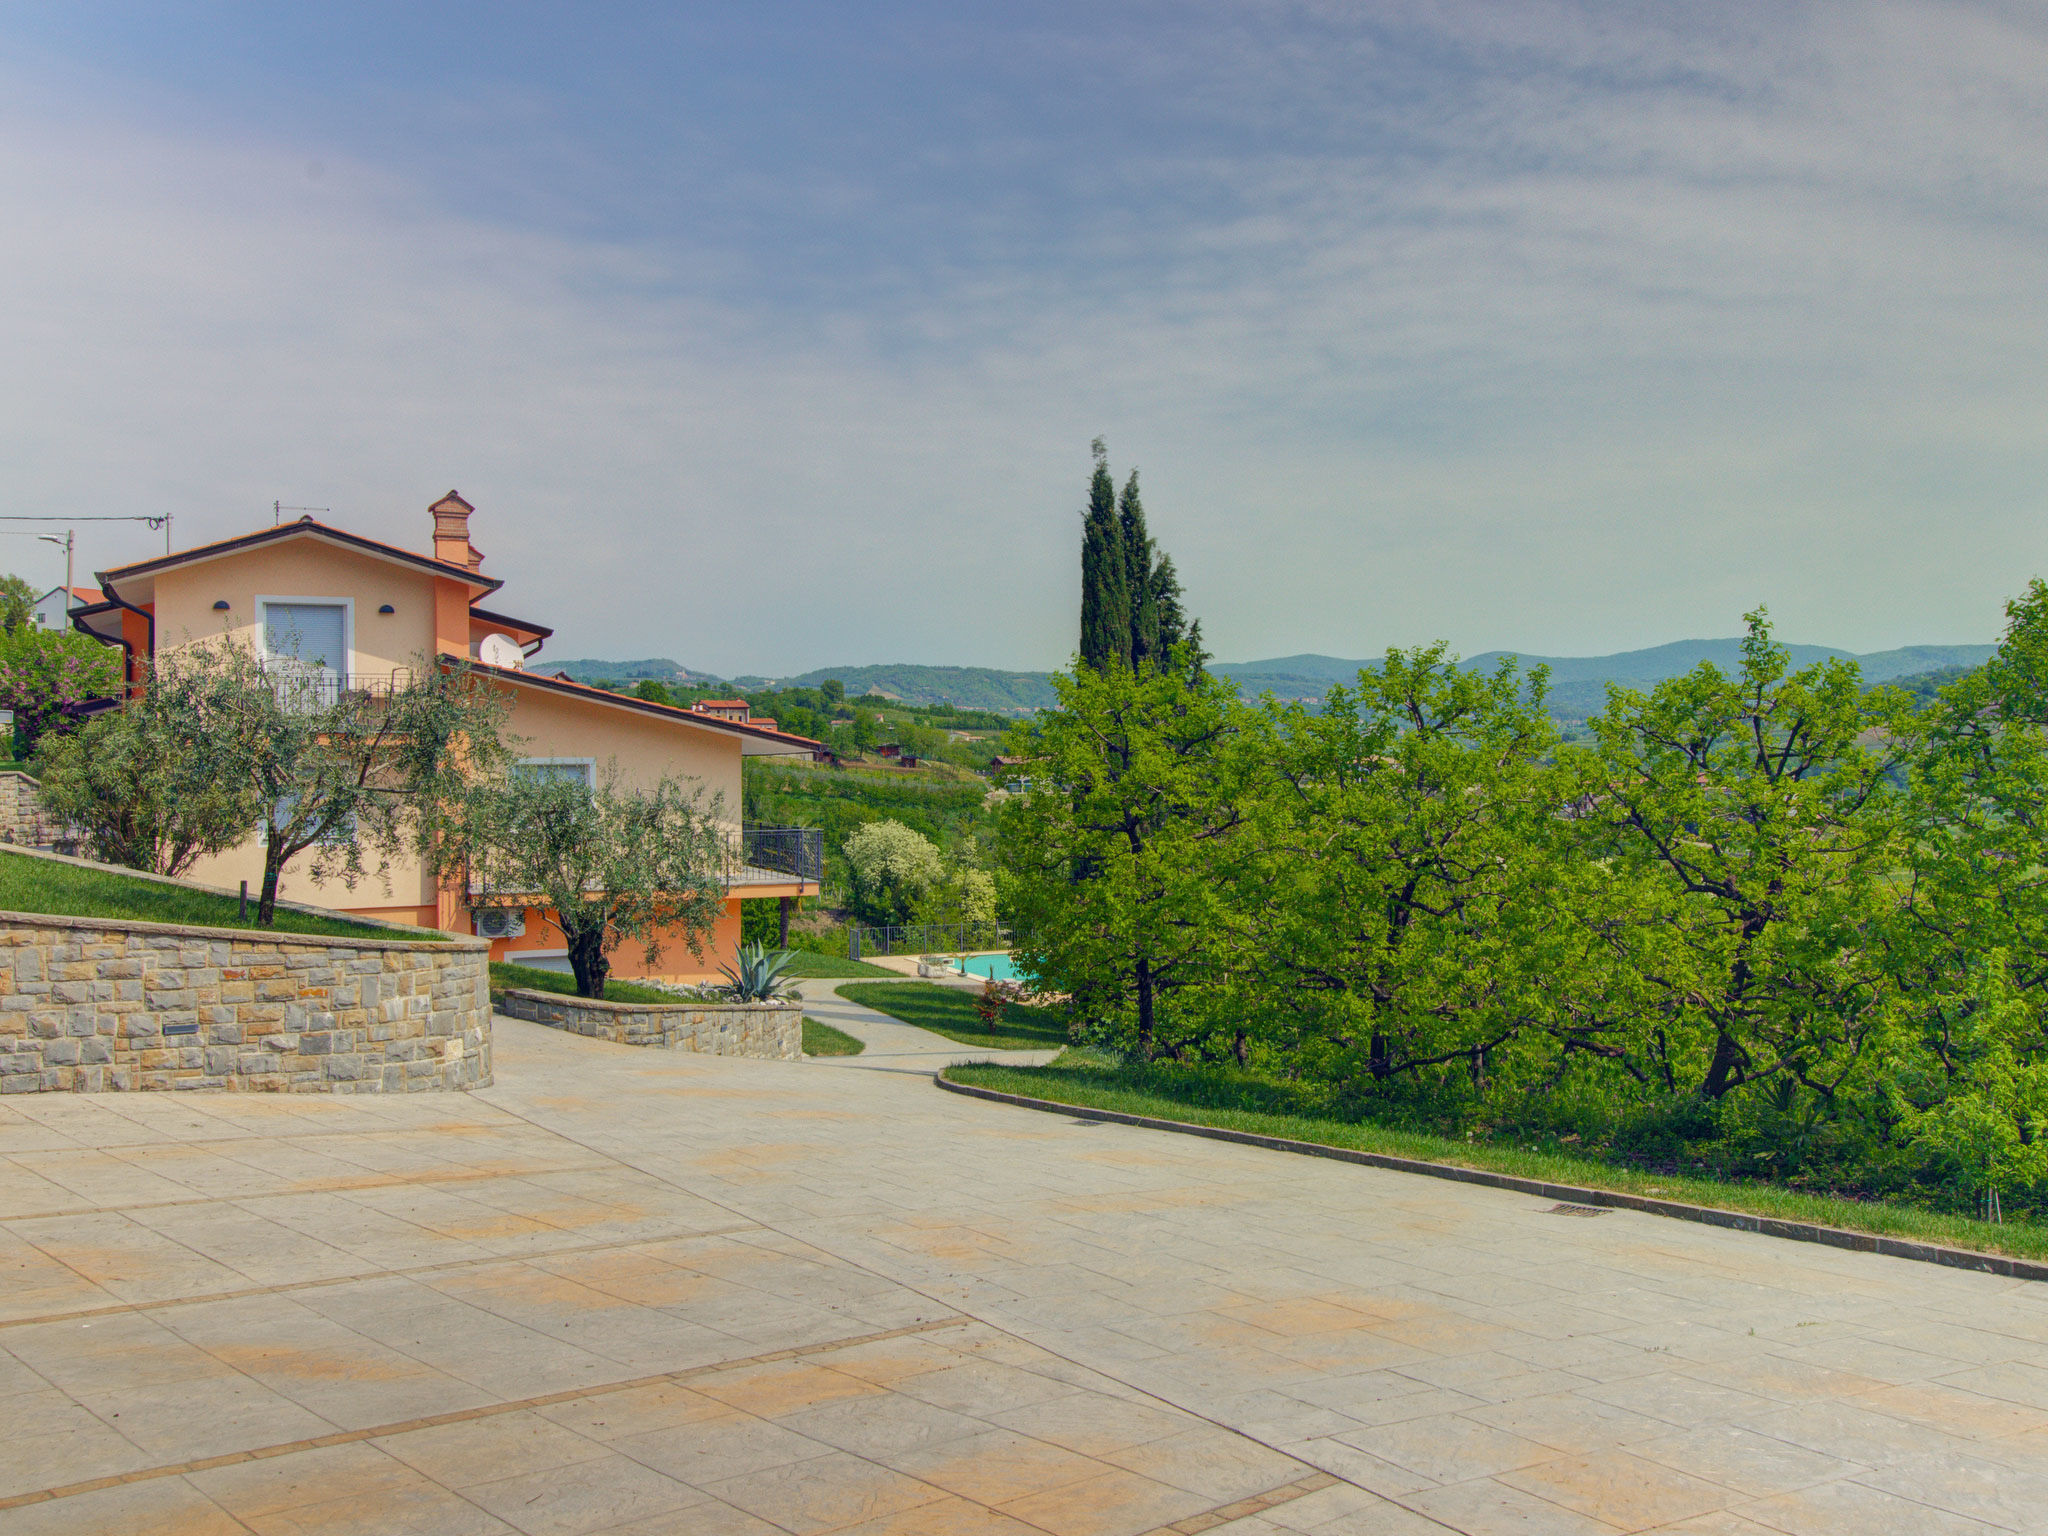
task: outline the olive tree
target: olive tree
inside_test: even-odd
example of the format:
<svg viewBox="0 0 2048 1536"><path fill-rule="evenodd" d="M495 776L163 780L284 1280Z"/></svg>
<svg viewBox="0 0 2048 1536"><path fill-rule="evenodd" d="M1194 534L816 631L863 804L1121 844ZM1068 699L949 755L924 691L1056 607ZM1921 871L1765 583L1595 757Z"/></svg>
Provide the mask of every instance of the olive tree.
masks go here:
<svg viewBox="0 0 2048 1536"><path fill-rule="evenodd" d="M174 858L259 837L263 861L257 922L272 925L282 871L303 855L315 880L340 879L351 891L365 875L383 877L393 859L411 853L437 868L450 816L471 783L503 762L509 750L500 734L505 698L458 664L423 661L374 687L337 687L329 676L276 667L239 640L227 638L187 646L156 661L142 697L124 708L142 711L136 724L104 729L136 754L127 768L101 769L67 753L50 759L73 809L110 846L126 844L132 857ZM241 836L228 835L242 815Z"/></svg>
<svg viewBox="0 0 2048 1536"><path fill-rule="evenodd" d="M45 734L33 758L43 809L75 827L98 859L164 875L180 875L201 857L226 851L250 838L265 812L254 776L239 769L248 747L239 737L253 717L239 706L239 690L247 684L237 667L171 664L150 669L146 687L123 707L96 715L74 732Z"/></svg>
<svg viewBox="0 0 2048 1536"><path fill-rule="evenodd" d="M580 996L602 998L614 951L624 942L641 942L651 965L665 937L678 934L698 958L723 909L736 854L722 819L722 796L705 796L700 786L666 776L648 790L623 788L613 764L596 783L516 768L468 794L459 831L444 843L444 857L460 856L467 864L473 902L483 906L540 909L564 939Z"/></svg>

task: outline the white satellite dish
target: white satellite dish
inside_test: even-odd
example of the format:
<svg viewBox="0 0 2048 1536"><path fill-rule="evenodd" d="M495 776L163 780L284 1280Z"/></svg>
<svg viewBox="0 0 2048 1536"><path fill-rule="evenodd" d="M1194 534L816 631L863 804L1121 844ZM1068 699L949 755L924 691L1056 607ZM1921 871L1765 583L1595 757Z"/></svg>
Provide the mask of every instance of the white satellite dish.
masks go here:
<svg viewBox="0 0 2048 1536"><path fill-rule="evenodd" d="M479 646L479 658L484 664L501 669L518 670L522 668L525 657L519 645L510 637L501 633L490 633L483 638Z"/></svg>

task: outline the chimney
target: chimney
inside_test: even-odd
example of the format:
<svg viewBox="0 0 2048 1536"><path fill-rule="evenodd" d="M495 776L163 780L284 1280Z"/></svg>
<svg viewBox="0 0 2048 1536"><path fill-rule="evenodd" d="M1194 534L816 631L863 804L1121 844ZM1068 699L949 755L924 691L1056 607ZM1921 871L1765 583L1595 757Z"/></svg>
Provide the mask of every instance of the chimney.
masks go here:
<svg viewBox="0 0 2048 1536"><path fill-rule="evenodd" d="M473 572L479 570L483 557L469 541L468 520L474 508L453 489L447 495L430 507L434 528L434 554L436 559L452 564L465 566Z"/></svg>

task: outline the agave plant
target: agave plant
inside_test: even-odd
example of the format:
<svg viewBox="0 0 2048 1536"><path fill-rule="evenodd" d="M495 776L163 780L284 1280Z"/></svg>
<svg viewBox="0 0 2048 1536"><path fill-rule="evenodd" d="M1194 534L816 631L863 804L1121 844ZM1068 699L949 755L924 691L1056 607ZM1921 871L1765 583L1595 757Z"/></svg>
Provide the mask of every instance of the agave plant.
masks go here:
<svg viewBox="0 0 2048 1536"><path fill-rule="evenodd" d="M790 989L783 974L793 957L793 950L768 951L764 943L758 941L741 947L737 969L723 965L719 968L728 979L732 997L738 1001L770 1001L789 995Z"/></svg>

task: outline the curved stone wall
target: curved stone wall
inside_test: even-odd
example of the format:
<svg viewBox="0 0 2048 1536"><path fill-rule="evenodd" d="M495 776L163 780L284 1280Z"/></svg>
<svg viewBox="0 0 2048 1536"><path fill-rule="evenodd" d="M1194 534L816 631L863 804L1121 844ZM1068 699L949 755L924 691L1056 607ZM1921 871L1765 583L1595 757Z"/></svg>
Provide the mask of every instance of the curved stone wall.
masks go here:
<svg viewBox="0 0 2048 1536"><path fill-rule="evenodd" d="M486 942L460 939L442 943L301 935L0 911L0 1093L184 1089L350 1093L458 1090L491 1082L491 1023Z"/></svg>
<svg viewBox="0 0 2048 1536"><path fill-rule="evenodd" d="M802 1008L799 1002L757 1003L706 1003L679 999L675 1004L626 1004L526 989L510 989L502 994L500 1009L510 1016L621 1044L685 1050L709 1054L795 1060L802 1056Z"/></svg>

